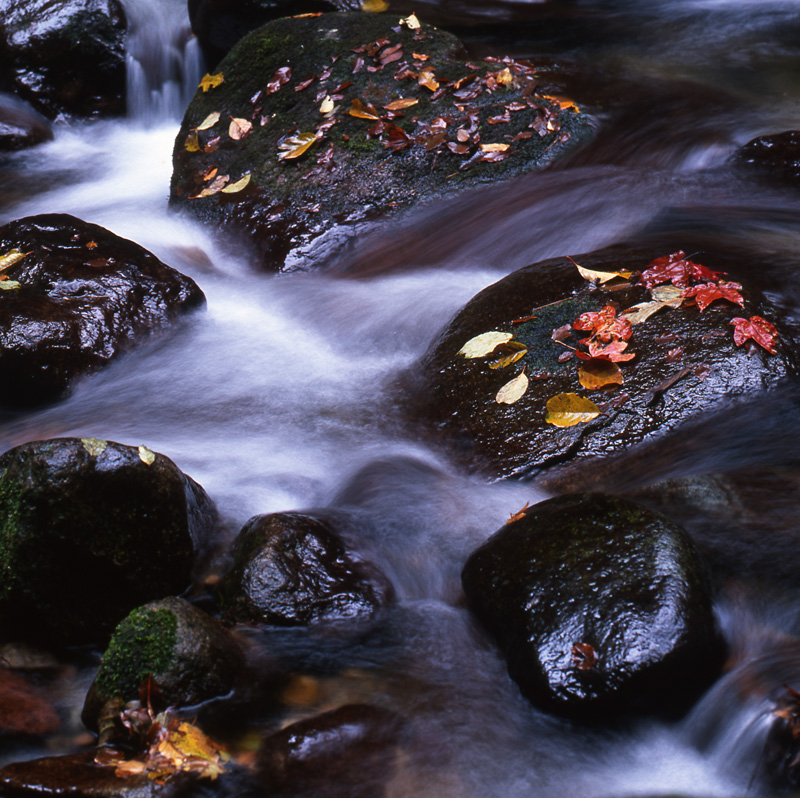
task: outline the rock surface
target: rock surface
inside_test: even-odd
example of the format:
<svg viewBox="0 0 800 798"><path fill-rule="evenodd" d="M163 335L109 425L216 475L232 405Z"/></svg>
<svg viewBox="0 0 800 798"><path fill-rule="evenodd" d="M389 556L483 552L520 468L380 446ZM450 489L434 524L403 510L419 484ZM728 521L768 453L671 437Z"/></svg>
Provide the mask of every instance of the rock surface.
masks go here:
<svg viewBox="0 0 800 798"><path fill-rule="evenodd" d="M0 88L15 92L51 119L63 114L84 116L117 115L125 111L125 40L127 25L123 8L117 0L0 0Z"/></svg>
<svg viewBox="0 0 800 798"><path fill-rule="evenodd" d="M315 518L297 513L255 516L242 528L235 545L233 566L220 583L220 603L227 620L244 623L264 623L285 626L302 626L326 622L340 622L369 619L393 597L393 590L385 576L375 568L358 560L348 551L339 536L325 523Z"/></svg>
<svg viewBox="0 0 800 798"><path fill-rule="evenodd" d="M733 157L733 162L757 172L765 179L797 185L800 180L800 130L791 130L780 133L760 136L752 140L738 150Z"/></svg>
<svg viewBox="0 0 800 798"><path fill-rule="evenodd" d="M0 257L17 250L26 256L1 272L8 278L2 285L8 289L0 291L0 404L19 407L54 399L64 394L76 377L95 371L149 336L167 328L181 314L205 304L204 297L198 286L138 245L97 226L68 215L56 214L23 218L0 227Z"/></svg>
<svg viewBox="0 0 800 798"><path fill-rule="evenodd" d="M87 439L65 438L24 444L1 455L0 464L0 619L15 630L20 638L72 644L102 641L128 612L145 602L184 591L190 584L195 555L208 541L216 520L212 504L202 488L164 456L156 453L151 463L144 462L154 453L117 443Z"/></svg>
<svg viewBox="0 0 800 798"><path fill-rule="evenodd" d="M47 120L38 113L28 104L11 95L0 93L0 151L9 151L31 147L53 138L53 133Z"/></svg>
<svg viewBox="0 0 800 798"><path fill-rule="evenodd" d="M582 277L568 258L555 258L523 268L483 290L460 311L422 360L414 414L434 423L466 449L464 453L499 475L529 476L546 468L594 456L606 456L660 435L701 414L774 387L782 378L797 372L797 355L779 334L776 355L757 346L735 346L731 321L736 317L762 316L781 328L781 318L745 280L744 266L758 270L750 260L746 264L707 250L693 259L712 270L730 272L724 279L744 281L744 308L726 300L715 301L702 312L685 301L679 308L664 308L633 327L626 354L635 353L634 360L618 363L624 382L590 390L581 386L578 369L585 362L575 358L562 362L590 332L574 330L560 344L552 339L554 330L574 323L582 313L598 311L612 301L623 310L650 299L647 290L632 278L615 291L597 288ZM669 250L620 246L573 257L581 266L593 270L640 272L656 258L669 254ZM458 351L473 337L489 331L507 332L527 349L521 360L509 366L492 369L489 356L468 359ZM545 421L548 400L565 392L592 400L602 412L592 420L563 428ZM522 396L510 405L496 401L501 388L517 377L523 366L530 385Z"/></svg>
<svg viewBox="0 0 800 798"><path fill-rule="evenodd" d="M399 213L426 200L453 195L475 185L494 182L547 165L592 135L588 118L570 102L548 97L538 89L534 67L526 63L496 59L475 64L457 58L461 45L455 37L425 25L418 29L399 24L395 15L333 13L311 18L274 20L243 39L217 67L225 82L197 92L188 108L174 148L170 203L209 223L231 230L253 246L254 255L266 269L310 269L322 256L340 248L367 222Z"/></svg>
<svg viewBox="0 0 800 798"><path fill-rule="evenodd" d="M606 716L629 711L673 710L685 706L718 674L724 655L699 561L689 538L681 529L660 516L633 503L600 494L576 494L550 499L527 510L522 518L506 525L469 557L461 577L470 606L506 655L509 673L532 703L552 711L575 716Z"/></svg>
<svg viewBox="0 0 800 798"><path fill-rule="evenodd" d="M0 740L5 736L38 736L55 733L60 728L60 719L52 703L24 677L9 669L0 669Z"/></svg>

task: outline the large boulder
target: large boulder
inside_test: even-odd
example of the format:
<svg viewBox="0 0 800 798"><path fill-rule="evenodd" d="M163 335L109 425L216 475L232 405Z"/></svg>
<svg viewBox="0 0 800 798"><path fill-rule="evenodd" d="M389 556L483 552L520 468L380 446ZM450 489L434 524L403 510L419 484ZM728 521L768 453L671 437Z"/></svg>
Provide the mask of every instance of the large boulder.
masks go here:
<svg viewBox="0 0 800 798"><path fill-rule="evenodd" d="M631 502L599 494L577 494L546 500L497 532L468 559L462 574L463 587L473 611L506 654L509 673L532 703L555 712L576 716L607 716L620 712L680 709L688 704L717 674L725 656L700 564L690 540L682 530L664 518Z"/></svg>
<svg viewBox="0 0 800 798"><path fill-rule="evenodd" d="M233 566L221 581L219 596L224 616L231 621L243 623L264 623L282 626L303 626L324 623L368 620L394 596L391 584L378 569L360 560L347 549L343 541L326 522L297 512L255 516L242 529L236 541Z"/></svg>
<svg viewBox="0 0 800 798"><path fill-rule="evenodd" d="M622 451L640 442L652 440L691 418L774 387L782 379L797 372L797 351L787 343L781 313L766 302L745 269L757 272L758 264L707 250L690 259L705 268L728 273L714 278L725 283L740 279L742 304L718 298L701 311L692 297L680 297L682 289L666 281L654 288L667 288L676 307L665 304L648 318L632 325L622 356L635 355L631 360L589 363L574 354L594 332L579 320L582 314L598 312L610 305L619 309L616 320L636 318L621 311L654 301L658 293L647 289L637 277L654 260L671 254L669 249L619 246L573 257L574 262L589 270L629 274L599 286L582 276L568 257L550 259L519 270L482 291L460 311L422 359L419 384L409 383L418 397L411 413L435 424L464 449L464 457L475 457L497 475L529 476L550 467ZM778 336L772 352L748 340L737 346L733 318L749 320L756 315L775 325ZM486 332L504 333L511 340L484 356L469 357L464 345ZM711 284L703 277L688 280L688 289ZM599 386L590 377L605 375L613 380ZM560 402L565 413L554 413Z"/></svg>
<svg viewBox="0 0 800 798"><path fill-rule="evenodd" d="M212 503L200 486L178 469L169 458L146 449L93 439L64 438L23 444L0 456L0 574L0 621L20 638L74 644L105 640L116 624L132 609L151 600L180 593L190 585L196 555L207 547L217 521Z"/></svg>
<svg viewBox="0 0 800 798"><path fill-rule="evenodd" d="M125 40L127 25L122 5L116 0L0 0L0 88L15 92L51 119L63 114L84 116L117 115L125 111Z"/></svg>
<svg viewBox="0 0 800 798"><path fill-rule="evenodd" d="M164 264L145 249L102 228L68 215L54 214L23 218L0 227L0 276L7 277L0 284L0 318L0 404L18 407L51 400L63 395L76 377L95 371L151 335L169 327L181 314L205 304L204 295L193 281Z"/></svg>
<svg viewBox="0 0 800 798"><path fill-rule="evenodd" d="M202 220L238 233L266 269L309 269L317 259L345 244L364 223L401 212L425 200L453 195L475 185L494 182L548 165L591 135L590 120L569 101L544 95L532 64L505 59L489 59L476 64L459 59L460 42L451 35L417 22L398 23L397 15L334 13L309 18L273 20L244 38L219 65L214 81L207 81L190 102L174 147L170 203Z"/></svg>

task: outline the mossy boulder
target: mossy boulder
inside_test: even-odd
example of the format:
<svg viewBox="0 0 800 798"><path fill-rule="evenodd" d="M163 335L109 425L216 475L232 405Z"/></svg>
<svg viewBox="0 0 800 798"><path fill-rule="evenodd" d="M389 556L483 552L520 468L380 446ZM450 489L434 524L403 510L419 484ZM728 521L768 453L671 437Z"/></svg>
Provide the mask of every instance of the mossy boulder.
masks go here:
<svg viewBox="0 0 800 798"><path fill-rule="evenodd" d="M591 332L572 328L582 314L599 311L611 302L621 311L653 299L637 277L653 260L671 254L670 248L618 246L573 257L585 269L628 273L632 276L597 286L582 277L568 257L552 258L521 269L480 292L456 316L429 349L408 385L416 399L411 414L433 424L461 447L463 456L497 475L530 476L548 468L622 451L640 442L649 441L699 415L775 387L781 380L798 372L798 358L780 310L767 302L748 275L758 271L758 263L708 250L693 256L692 261L725 274L722 279L741 281L744 306L725 300L716 300L702 311L687 299L678 307L665 306L640 323L633 324L624 355L634 353L634 359L617 363L623 381L585 388L580 379L585 362L572 354ZM499 355L469 358L459 352L469 340L490 330L509 334L526 351L519 361L492 369ZM591 400L600 414L565 428L548 422L548 401L565 393ZM736 346L731 320L758 315L776 326L778 333L775 355L754 343ZM524 367L529 383L522 396L509 404L497 400L502 387L518 377Z"/></svg>
<svg viewBox="0 0 800 798"><path fill-rule="evenodd" d="M88 727L96 729L98 715L105 703L114 697L126 702L138 697L139 688L149 674L155 679L166 704L173 707L189 706L230 692L235 685L244 661L243 652L233 637L219 621L180 598L171 597L150 603L133 611L116 627L86 699L82 717Z"/></svg>
<svg viewBox="0 0 800 798"><path fill-rule="evenodd" d="M23 218L0 227L0 258L10 256L15 262L4 264L5 290L0 290L0 405L23 407L61 397L78 377L95 371L151 336L172 326L180 315L204 305L205 297L194 281L161 262L147 250L100 227L65 214L50 214Z"/></svg>
<svg viewBox="0 0 800 798"><path fill-rule="evenodd" d="M213 505L201 487L177 468L166 456L136 447L92 439L63 438L24 444L1 455L0 465L0 621L20 638L67 644L103 641L128 612L145 602L184 591L190 585L196 555L207 546L217 523Z"/></svg>
<svg viewBox="0 0 800 798"><path fill-rule="evenodd" d="M469 605L506 655L509 673L532 703L555 712L579 717L608 716L621 712L684 709L718 673L724 658L724 646L717 630L701 564L685 531L660 516L631 502L601 494L577 494L550 499L527 510L521 518L506 525L469 557L461 576Z"/></svg>
<svg viewBox="0 0 800 798"><path fill-rule="evenodd" d="M219 600L226 620L242 623L263 623L281 626L304 626L322 623L367 621L394 596L390 582L377 568L361 560L348 550L343 541L327 522L298 512L255 516L243 527L235 543L233 566L220 583Z"/></svg>
<svg viewBox="0 0 800 798"><path fill-rule="evenodd" d="M198 91L187 109L174 149L170 203L204 221L238 233L265 268L282 270L309 269L324 255L341 246L369 221L401 213L425 200L453 195L475 185L496 182L549 164L591 136L590 120L574 105L539 91L535 66L510 59L491 59L477 63L462 60L457 38L424 24L418 28L400 23L397 14L332 13L310 18L273 20L244 38L216 68L224 83Z"/></svg>

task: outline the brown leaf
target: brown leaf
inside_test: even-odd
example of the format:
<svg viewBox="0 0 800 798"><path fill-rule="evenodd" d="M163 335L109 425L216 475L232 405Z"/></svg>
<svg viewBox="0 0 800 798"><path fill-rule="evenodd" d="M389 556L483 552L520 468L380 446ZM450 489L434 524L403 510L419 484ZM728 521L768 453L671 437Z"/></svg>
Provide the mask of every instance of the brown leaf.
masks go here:
<svg viewBox="0 0 800 798"><path fill-rule="evenodd" d="M387 110L400 110L411 107L419 102L417 98L401 98L391 102L383 107Z"/></svg>
<svg viewBox="0 0 800 798"><path fill-rule="evenodd" d="M356 98L352 100L351 107L348 112L350 116L371 120L379 120L380 118L376 108L368 103L363 103L360 99Z"/></svg>
<svg viewBox="0 0 800 798"><path fill-rule="evenodd" d="M278 69L267 84L265 91L266 94L271 94L276 92L291 79L291 69L289 66L285 66Z"/></svg>
<svg viewBox="0 0 800 798"><path fill-rule="evenodd" d="M581 363L579 367L579 380L581 385L588 390L595 390L611 384L622 384L624 380L623 376L616 362L604 359L592 358Z"/></svg>
<svg viewBox="0 0 800 798"><path fill-rule="evenodd" d="M529 502L526 503L518 512L512 513L506 521L506 524L510 524L524 517L529 506Z"/></svg>
<svg viewBox="0 0 800 798"><path fill-rule="evenodd" d="M597 655L595 649L590 645L586 643L577 643L572 646L571 654L572 652L573 663L578 670L591 670L597 662Z"/></svg>
<svg viewBox="0 0 800 798"><path fill-rule="evenodd" d="M252 123L246 119L230 117L231 119L228 132L230 138L234 140L240 140L245 138L252 132Z"/></svg>

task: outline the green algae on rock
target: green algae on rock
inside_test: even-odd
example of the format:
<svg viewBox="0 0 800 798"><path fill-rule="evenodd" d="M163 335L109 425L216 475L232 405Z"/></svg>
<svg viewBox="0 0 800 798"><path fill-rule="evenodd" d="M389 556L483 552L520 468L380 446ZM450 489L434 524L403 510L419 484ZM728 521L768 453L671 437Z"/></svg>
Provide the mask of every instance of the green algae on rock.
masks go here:
<svg viewBox="0 0 800 798"><path fill-rule="evenodd" d="M535 65L507 58L469 62L458 57L462 46L454 36L423 24L418 28L394 14L331 13L309 18L274 20L245 37L217 67L225 82L196 94L188 108L174 148L171 203L212 224L234 230L253 247L264 267L286 271L311 268L316 258L346 242L363 223L400 212L428 199L449 196L482 183L491 183L547 165L592 135L590 120L571 101L539 91ZM244 120L251 126L243 136L231 120ZM202 123L217 112L220 119L208 128ZM249 183L234 191L230 188L249 175Z"/></svg>

